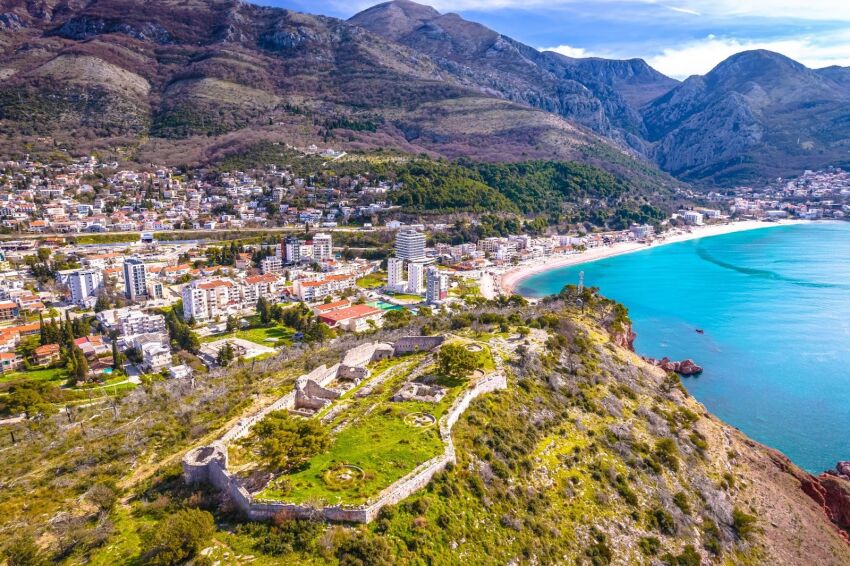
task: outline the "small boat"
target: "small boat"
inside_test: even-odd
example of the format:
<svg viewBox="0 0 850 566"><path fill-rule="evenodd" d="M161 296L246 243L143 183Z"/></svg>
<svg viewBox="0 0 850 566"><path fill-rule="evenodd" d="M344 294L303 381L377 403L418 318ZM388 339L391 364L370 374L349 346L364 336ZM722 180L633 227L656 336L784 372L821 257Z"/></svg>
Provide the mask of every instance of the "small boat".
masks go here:
<svg viewBox="0 0 850 566"><path fill-rule="evenodd" d="M695 330L696 332L696 333L700 334L704 334L704 330L699 328Z"/></svg>

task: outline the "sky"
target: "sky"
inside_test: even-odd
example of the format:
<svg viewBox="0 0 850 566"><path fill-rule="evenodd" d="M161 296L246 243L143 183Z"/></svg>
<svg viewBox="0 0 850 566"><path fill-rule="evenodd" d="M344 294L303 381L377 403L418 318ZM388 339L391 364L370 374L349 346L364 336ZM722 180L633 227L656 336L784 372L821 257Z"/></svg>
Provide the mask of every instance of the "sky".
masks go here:
<svg viewBox="0 0 850 566"><path fill-rule="evenodd" d="M750 49L768 49L782 53L812 68L834 65L850 66L850 0L454 0L421 0L444 13L454 12L536 48L556 51L572 57L596 56L622 59L640 57L665 74L680 79L696 74L704 74L731 54ZM256 2L317 14L346 18L376 3L369 0L252 0Z"/></svg>

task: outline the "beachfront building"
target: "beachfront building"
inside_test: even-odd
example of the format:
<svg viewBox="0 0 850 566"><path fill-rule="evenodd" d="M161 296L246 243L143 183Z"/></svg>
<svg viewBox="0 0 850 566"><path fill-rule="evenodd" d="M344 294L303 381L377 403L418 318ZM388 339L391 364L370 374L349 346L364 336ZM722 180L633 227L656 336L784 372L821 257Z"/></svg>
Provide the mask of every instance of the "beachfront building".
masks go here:
<svg viewBox="0 0 850 566"><path fill-rule="evenodd" d="M98 291L103 288L103 280L102 271L95 269L83 269L72 272L68 278L68 285L70 289L72 302L77 305L83 307L92 306L95 301L95 297Z"/></svg>
<svg viewBox="0 0 850 566"><path fill-rule="evenodd" d="M125 296L131 300L136 300L140 298L146 298L147 292L147 283L146 268L144 262L138 258L129 258L124 261L123 267L125 288Z"/></svg>
<svg viewBox="0 0 850 566"><path fill-rule="evenodd" d="M440 271L436 266L430 266L425 269L426 287L426 301L431 304L437 304L446 300L448 296L448 276Z"/></svg>
<svg viewBox="0 0 850 566"><path fill-rule="evenodd" d="M687 211L683 214L683 218L686 224L695 226L704 225L704 215L698 212L694 211Z"/></svg>
<svg viewBox="0 0 850 566"><path fill-rule="evenodd" d="M419 231L412 229L405 229L398 232L396 236L395 255L399 258L410 261L420 260L425 258L425 234Z"/></svg>

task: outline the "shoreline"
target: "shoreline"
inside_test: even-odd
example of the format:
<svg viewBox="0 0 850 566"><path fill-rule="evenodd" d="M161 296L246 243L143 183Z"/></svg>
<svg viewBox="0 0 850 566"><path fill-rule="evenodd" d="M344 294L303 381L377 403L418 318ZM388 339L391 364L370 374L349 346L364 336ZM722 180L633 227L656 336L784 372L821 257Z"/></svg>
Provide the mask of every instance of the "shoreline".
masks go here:
<svg viewBox="0 0 850 566"><path fill-rule="evenodd" d="M753 230L801 224L811 222L806 220L789 220L773 222L764 222L756 219L731 223L696 227L688 231L676 230L649 245L638 242L622 242L611 245L588 249L586 251L568 255L543 258L530 263L512 268L500 274L494 274L496 279L494 283L498 291L506 295L513 295L521 282L535 275L555 269L574 266L666 245L699 239Z"/></svg>

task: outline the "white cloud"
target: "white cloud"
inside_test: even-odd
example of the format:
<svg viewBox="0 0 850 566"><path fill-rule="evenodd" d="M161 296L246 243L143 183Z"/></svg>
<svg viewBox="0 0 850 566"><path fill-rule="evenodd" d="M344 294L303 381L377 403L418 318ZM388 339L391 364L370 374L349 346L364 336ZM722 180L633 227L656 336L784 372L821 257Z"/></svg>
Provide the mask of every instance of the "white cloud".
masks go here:
<svg viewBox="0 0 850 566"><path fill-rule="evenodd" d="M543 51L554 51L573 58L598 57L621 59L640 57L646 60L652 67L669 76L679 79L683 79L695 74L705 74L725 59L739 52L757 49L763 49L777 52L789 57L811 68L820 68L832 65L850 66L850 30L842 32L826 34L810 37L791 38L760 41L720 37L709 35L702 39L664 47L659 51L641 52L637 46L635 51L600 51L566 45L539 48Z"/></svg>
<svg viewBox="0 0 850 566"><path fill-rule="evenodd" d="M691 9L682 7L672 6L666 6L671 10L675 12L696 16L700 16L701 12Z"/></svg>
<svg viewBox="0 0 850 566"><path fill-rule="evenodd" d="M567 45L559 45L559 46L548 48L543 48L540 50L557 52L562 55L573 58L584 58L594 56L585 49L583 48L574 47Z"/></svg>
<svg viewBox="0 0 850 566"><path fill-rule="evenodd" d="M749 17L773 19L787 19L837 21L850 21L850 3L845 0L675 0L662 3L656 0L418 0L430 5L442 12L455 12L468 10L483 11L496 11L506 9L554 9L560 7L611 4L655 5L682 13L719 18ZM332 0L340 9L349 10L353 8L362 9L374 4L379 0ZM599 10L605 10L605 6L600 6Z"/></svg>
<svg viewBox="0 0 850 566"><path fill-rule="evenodd" d="M798 61L811 68L817 68L833 65L850 66L850 32L821 35L817 37L807 37L761 41L742 40L709 36L704 39L664 48L660 53L644 57L649 64L664 74L681 79L694 74L704 74L728 57L745 50L764 49L780 53Z"/></svg>

